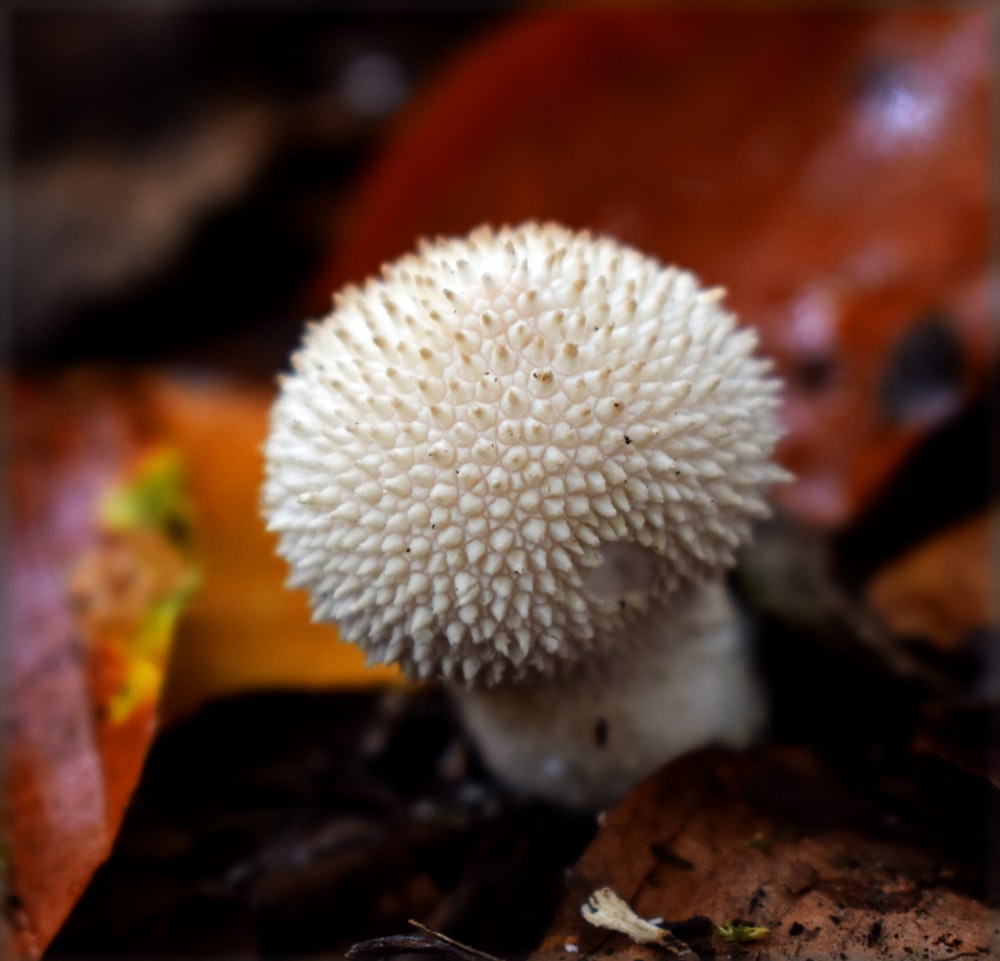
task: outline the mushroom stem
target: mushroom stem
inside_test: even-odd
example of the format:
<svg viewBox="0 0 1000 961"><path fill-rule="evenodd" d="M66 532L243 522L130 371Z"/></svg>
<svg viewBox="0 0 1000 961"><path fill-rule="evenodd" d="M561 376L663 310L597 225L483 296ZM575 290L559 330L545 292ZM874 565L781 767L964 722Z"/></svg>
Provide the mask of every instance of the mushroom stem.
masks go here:
<svg viewBox="0 0 1000 961"><path fill-rule="evenodd" d="M745 621L739 617L722 583L711 582L655 617L621 650L555 677L538 677L533 682L505 683L492 688L451 686L453 698L488 767L514 790L579 808L604 808L619 799L638 781L677 755L710 743L741 747L758 737L765 722L764 692L754 664Z"/></svg>

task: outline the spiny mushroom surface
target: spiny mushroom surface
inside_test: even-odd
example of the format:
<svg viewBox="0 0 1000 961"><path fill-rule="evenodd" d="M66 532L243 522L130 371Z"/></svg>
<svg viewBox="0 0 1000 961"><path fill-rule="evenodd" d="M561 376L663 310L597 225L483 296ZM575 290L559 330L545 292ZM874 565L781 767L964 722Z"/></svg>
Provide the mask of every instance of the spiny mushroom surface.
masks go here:
<svg viewBox="0 0 1000 961"><path fill-rule="evenodd" d="M491 685L526 676L550 675L589 656L626 647L630 634L679 596L730 566L754 519L767 513L764 488L785 476L769 457L779 432L775 414L777 383L754 352L756 338L720 306L722 290L701 290L695 277L608 239L545 223L493 230L482 227L463 239L439 239L383 268L382 276L336 294L332 314L310 325L281 385L266 446L265 512L291 570L290 585L309 589L315 619L337 621L344 636L365 648L371 661L398 662L409 676Z"/></svg>

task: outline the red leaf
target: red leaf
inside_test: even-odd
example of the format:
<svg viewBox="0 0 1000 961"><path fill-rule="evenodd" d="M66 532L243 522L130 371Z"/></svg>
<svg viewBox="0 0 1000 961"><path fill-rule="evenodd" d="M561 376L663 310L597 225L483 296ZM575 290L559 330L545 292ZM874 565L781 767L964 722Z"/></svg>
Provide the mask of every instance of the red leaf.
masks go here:
<svg viewBox="0 0 1000 961"><path fill-rule="evenodd" d="M189 571L180 549L150 519L138 517L117 530L100 516L107 496L126 487L153 440L125 402L108 392L93 398L89 378L75 378L34 388L15 383L11 469L13 606L11 729L11 798L0 829L11 839L6 887L18 905L13 936L17 957L38 957L95 869L107 854L137 777L155 726L155 705L173 621Z"/></svg>

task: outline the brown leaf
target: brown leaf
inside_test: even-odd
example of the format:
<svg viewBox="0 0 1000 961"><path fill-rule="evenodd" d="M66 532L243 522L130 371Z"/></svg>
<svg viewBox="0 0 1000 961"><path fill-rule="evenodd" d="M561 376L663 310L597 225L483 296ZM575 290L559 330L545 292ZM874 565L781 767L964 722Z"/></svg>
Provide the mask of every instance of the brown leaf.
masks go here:
<svg viewBox="0 0 1000 961"><path fill-rule="evenodd" d="M868 603L896 636L906 638L918 638L934 646L942 653L958 652L964 639L991 622L990 532L997 519L989 513L981 513L922 544L879 572L867 589Z"/></svg>
<svg viewBox="0 0 1000 961"><path fill-rule="evenodd" d="M921 957L935 959L985 955L1000 934L1000 922L985 905L958 890L948 858L904 837L896 837L872 806L849 793L804 749L764 748L748 752L705 750L670 764L637 788L608 818L568 878L568 893L547 936L532 957L533 961L582 961L587 958L631 959L648 955L624 936L594 929L580 917L580 907L595 889L609 886L643 918L658 917L702 956L727 957L838 959ZM769 929L763 939L748 945L724 940L717 929L737 921ZM714 927L692 935L673 922L708 917Z"/></svg>
<svg viewBox="0 0 1000 961"><path fill-rule="evenodd" d="M927 675L933 670L940 696L924 707L922 722L913 741L914 751L933 754L1000 787L1000 749L992 732L995 713L1000 700L1000 680L993 648L999 627L992 601L991 531L996 523L995 511L982 512L921 544L880 571L867 588L867 602L884 624L900 654Z"/></svg>

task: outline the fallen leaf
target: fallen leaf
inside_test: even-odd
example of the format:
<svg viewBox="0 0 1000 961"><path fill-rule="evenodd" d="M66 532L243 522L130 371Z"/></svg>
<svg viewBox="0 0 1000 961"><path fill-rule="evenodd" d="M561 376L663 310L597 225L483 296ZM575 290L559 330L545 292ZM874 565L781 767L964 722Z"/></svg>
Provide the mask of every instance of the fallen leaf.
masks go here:
<svg viewBox="0 0 1000 961"><path fill-rule="evenodd" d="M992 623L991 592L990 536L997 519L989 513L981 513L925 542L879 571L867 589L867 602L896 637L921 640L944 653L957 653L966 637Z"/></svg>
<svg viewBox="0 0 1000 961"><path fill-rule="evenodd" d="M305 598L283 589L284 570L258 516L257 500L270 389L219 380L174 379L157 373L92 370L13 382L11 593L13 605L12 696L2 702L4 727L11 731L11 798L0 810L0 885L7 896L7 912L0 916L0 936L16 946L16 957L37 958L110 848L157 723L158 706L170 652L168 713L178 714L220 694L255 686L308 686L368 683L397 677L391 670L367 671L356 647L338 642L335 628L310 624Z"/></svg>
<svg viewBox="0 0 1000 961"><path fill-rule="evenodd" d="M123 443L157 443L177 452L183 462L193 550L200 572L200 583L178 627L161 706L165 719L190 712L209 699L247 689L263 687L323 687L398 681L401 675L392 667L367 668L357 646L341 642L334 624L312 624L306 593L286 590L287 565L276 555L274 537L266 532L259 508L259 490L263 475L262 451L274 389L271 384L212 375L172 376L154 371L82 369L39 385L24 384L24 391L36 391L35 404L50 403L52 415L72 413L67 423L89 432L106 431L113 421Z"/></svg>
<svg viewBox="0 0 1000 961"><path fill-rule="evenodd" d="M182 465L175 451L156 448L143 455L118 487L113 487L102 500L95 525L95 543L77 559L68 573L66 589L79 634L86 649L90 699L95 721L96 746L102 762L108 824L114 829L128 803L156 725L157 705L178 620L200 580L191 555L191 532Z"/></svg>
<svg viewBox="0 0 1000 961"><path fill-rule="evenodd" d="M167 524L167 511L183 501L182 481L171 454L130 429L123 414L99 403L85 419L60 405L56 395L15 384L11 460L13 609L12 696L5 706L4 726L10 733L10 805L0 810L0 833L7 845L0 872L8 910L0 921L14 958L38 958L109 848L137 779L156 725L156 705L174 625L196 581L183 527Z"/></svg>
<svg viewBox="0 0 1000 961"><path fill-rule="evenodd" d="M340 641L335 625L312 623L306 593L286 589L287 566L276 554L274 536L266 532L258 501L263 474L263 449L274 386L216 378L189 380L152 375L143 380L142 394L148 413L171 444L184 454L194 519L195 550L202 573L202 584L180 624L162 709L168 719L186 713L209 699L247 689L290 687L324 688L400 681L400 674L394 667L367 667L359 647Z"/></svg>
<svg viewBox="0 0 1000 961"><path fill-rule="evenodd" d="M993 579L991 559L991 537L997 520L995 509L975 515L929 539L880 570L867 587L866 601L885 626L899 652L926 675L932 670L938 682L939 696L924 707L922 721L912 743L915 751L932 754L991 781L1000 788L1000 749L992 732L996 710L1000 702L1000 672L995 658L996 640L1000 628L993 602Z"/></svg>
<svg viewBox="0 0 1000 961"><path fill-rule="evenodd" d="M479 222L550 218L606 232L729 289L728 305L756 329L787 383L783 415L789 432L779 454L799 479L775 494L796 515L822 527L842 526L873 498L922 438L969 403L985 385L990 357L987 300L988 121L987 16L975 7L934 10L562 10L520 18L473 45L417 98L357 194L334 263L318 278L316 304L345 281L357 281L410 248L418 235L465 232Z"/></svg>
<svg viewBox="0 0 1000 961"><path fill-rule="evenodd" d="M1000 936L1000 920L985 904L969 895L957 878L967 875L941 850L894 828L873 805L850 792L805 749L772 747L743 752L709 749L673 762L635 789L608 817L568 878L566 896L546 937L532 956L533 961L584 961L588 958L625 960L645 956L626 936L594 929L580 915L581 906L596 888L612 887L641 918L656 918L702 957L743 957L749 948L757 958L811 957L817 960L916 957L932 959L985 956ZM769 840L766 850L751 842L761 836ZM708 917L711 929L690 922Z"/></svg>

